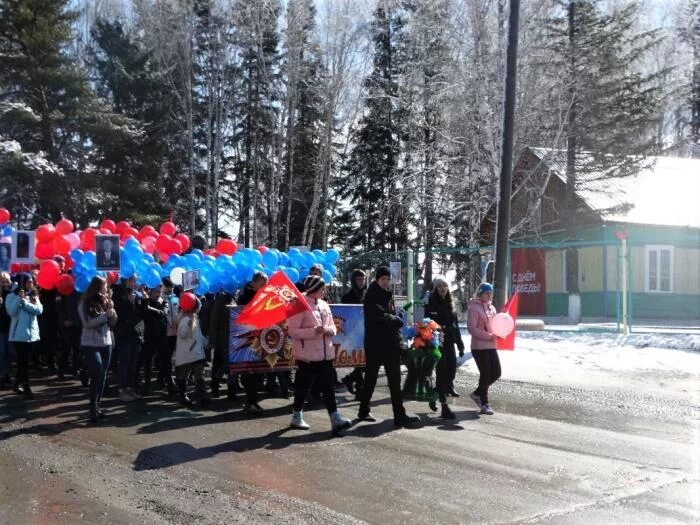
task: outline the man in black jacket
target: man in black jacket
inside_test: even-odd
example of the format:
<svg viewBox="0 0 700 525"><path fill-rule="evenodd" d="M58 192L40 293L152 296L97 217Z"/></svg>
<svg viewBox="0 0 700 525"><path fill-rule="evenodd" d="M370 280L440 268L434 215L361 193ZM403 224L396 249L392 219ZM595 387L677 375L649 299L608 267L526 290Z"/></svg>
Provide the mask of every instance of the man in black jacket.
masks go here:
<svg viewBox="0 0 700 525"><path fill-rule="evenodd" d="M383 266L377 269L376 275L365 296L364 305L366 370L365 383L361 396L358 420L375 421L369 406L377 380L380 366L384 365L390 391L395 425L403 427L420 423L419 418L407 415L404 408L401 387L400 352L400 329L404 323L395 313L393 296L390 290L391 274L388 267Z"/></svg>

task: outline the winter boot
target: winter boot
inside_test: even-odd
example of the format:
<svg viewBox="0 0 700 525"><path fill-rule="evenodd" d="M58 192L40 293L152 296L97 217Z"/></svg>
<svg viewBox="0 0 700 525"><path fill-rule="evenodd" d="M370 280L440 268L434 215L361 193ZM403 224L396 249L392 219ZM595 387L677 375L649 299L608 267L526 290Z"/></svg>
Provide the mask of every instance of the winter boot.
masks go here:
<svg viewBox="0 0 700 525"><path fill-rule="evenodd" d="M343 418L341 414L337 411L330 414L330 418L332 426L332 430L335 435L353 425L349 419Z"/></svg>
<svg viewBox="0 0 700 525"><path fill-rule="evenodd" d="M290 427L303 430L309 430L310 427L304 420L302 411L294 411L290 423Z"/></svg>
<svg viewBox="0 0 700 525"><path fill-rule="evenodd" d="M447 403L442 403L441 415L439 416L443 419L447 419L452 420L456 418L455 414L454 414L450 408Z"/></svg>
<svg viewBox="0 0 700 525"><path fill-rule="evenodd" d="M187 379L179 380L178 379L177 384L179 395L178 400L180 404L188 406L192 404L191 400L187 394Z"/></svg>

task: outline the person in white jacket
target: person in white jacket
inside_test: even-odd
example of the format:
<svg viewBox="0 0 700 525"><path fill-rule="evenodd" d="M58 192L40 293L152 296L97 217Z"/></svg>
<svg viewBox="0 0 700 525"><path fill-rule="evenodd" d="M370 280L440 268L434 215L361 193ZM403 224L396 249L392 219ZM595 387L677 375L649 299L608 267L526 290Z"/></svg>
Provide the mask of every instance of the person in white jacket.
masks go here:
<svg viewBox="0 0 700 525"><path fill-rule="evenodd" d="M332 343L332 337L336 335L336 328L329 305L322 299L325 291L325 281L317 275L310 275L304 280L305 296L312 310L306 310L288 319L289 334L292 340L294 356L298 367L295 379L295 394L291 427L306 430L310 428L303 418L303 405L314 381L320 381L323 399L330 418L333 432L337 433L353 424L350 420L343 418L337 409L334 387L334 369L335 349Z"/></svg>
<svg viewBox="0 0 700 525"><path fill-rule="evenodd" d="M198 313L201 307L201 302L190 292L183 294L180 300L180 310L177 323L177 339L174 357L176 381L179 393L179 402L184 405L190 405L192 401L187 394L187 380L191 373L195 379L196 389L201 407L209 404L210 400L206 393L204 377L204 369L206 362L206 356L205 352L206 340L201 331ZM184 304L193 304L191 308L185 309ZM185 300L183 296L192 296Z"/></svg>

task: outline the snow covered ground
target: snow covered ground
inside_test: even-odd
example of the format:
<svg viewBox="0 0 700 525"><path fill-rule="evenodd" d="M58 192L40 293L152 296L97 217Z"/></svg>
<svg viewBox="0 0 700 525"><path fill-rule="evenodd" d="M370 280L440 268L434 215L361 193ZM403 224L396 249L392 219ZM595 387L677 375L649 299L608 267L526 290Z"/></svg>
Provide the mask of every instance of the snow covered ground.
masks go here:
<svg viewBox="0 0 700 525"><path fill-rule="evenodd" d="M700 404L700 335L690 334L647 333L624 336L617 334L595 333L557 332L548 331L532 332L521 331L517 334L515 351L499 351L504 379L545 384L570 385L595 388L603 387L652 391L662 388L668 393L690 400L695 404ZM461 369L477 375L478 371L473 359L468 359ZM467 349L470 337L463 337Z"/></svg>

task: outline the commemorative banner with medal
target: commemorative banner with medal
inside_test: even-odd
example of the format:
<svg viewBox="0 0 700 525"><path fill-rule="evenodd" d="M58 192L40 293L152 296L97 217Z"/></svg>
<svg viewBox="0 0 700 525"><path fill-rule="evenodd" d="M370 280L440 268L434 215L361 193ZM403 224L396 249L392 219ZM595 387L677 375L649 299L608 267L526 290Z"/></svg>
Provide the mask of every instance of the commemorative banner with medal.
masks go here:
<svg viewBox="0 0 700 525"><path fill-rule="evenodd" d="M292 352L291 339L288 334L285 321L260 329L236 322L244 307L232 307L230 314L229 364L231 373L250 372L277 372L290 370L296 366ZM338 334L332 339L336 350L335 367L365 367L364 336L364 321L362 305L346 305L334 304L330 306Z"/></svg>

